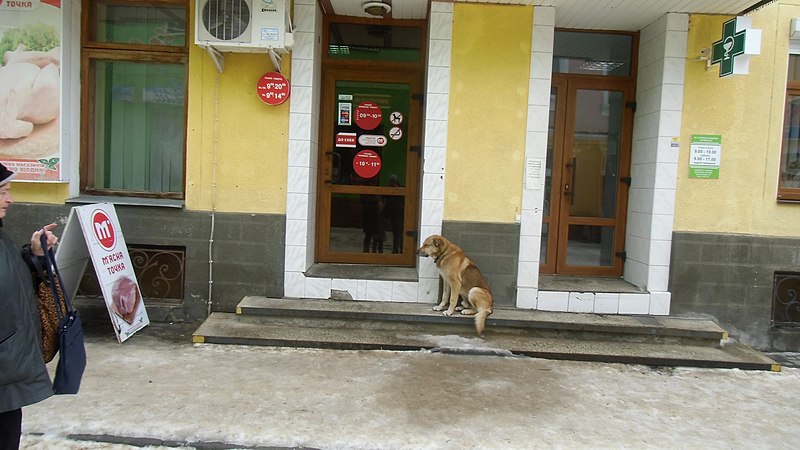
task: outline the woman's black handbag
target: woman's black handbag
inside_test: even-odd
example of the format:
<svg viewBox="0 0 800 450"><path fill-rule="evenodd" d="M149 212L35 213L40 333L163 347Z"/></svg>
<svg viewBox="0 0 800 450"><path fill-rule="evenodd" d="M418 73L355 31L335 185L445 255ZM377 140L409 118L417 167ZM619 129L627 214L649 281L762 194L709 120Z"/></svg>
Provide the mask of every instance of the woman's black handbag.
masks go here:
<svg viewBox="0 0 800 450"><path fill-rule="evenodd" d="M86 364L86 355L83 332L80 318L78 311L74 310L66 292L61 282L61 278L57 267L53 250L47 248L47 240L44 232L41 238L42 248L46 250L44 259L52 290L55 295L63 295L63 303L66 307L66 314L58 306L61 302L56 298L56 310L59 316L58 334L59 338L59 358L53 383L54 394L77 394L79 389L81 380Z"/></svg>

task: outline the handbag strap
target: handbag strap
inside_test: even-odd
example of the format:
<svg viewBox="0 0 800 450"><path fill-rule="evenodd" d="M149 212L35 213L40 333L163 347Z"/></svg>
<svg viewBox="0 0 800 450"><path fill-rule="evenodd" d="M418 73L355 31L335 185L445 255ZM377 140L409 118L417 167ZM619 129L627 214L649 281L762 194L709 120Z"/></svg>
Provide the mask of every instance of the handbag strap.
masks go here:
<svg viewBox="0 0 800 450"><path fill-rule="evenodd" d="M52 248L48 248L46 233L43 232L40 238L41 245L44 250L44 260L47 266L46 272L48 273L50 285L52 290L57 313L60 321L64 316L61 307L61 302L59 298L59 291L63 297L63 303L66 308L68 314L74 311L71 303L64 287L58 270L54 253ZM57 289L57 285L60 285L61 290Z"/></svg>

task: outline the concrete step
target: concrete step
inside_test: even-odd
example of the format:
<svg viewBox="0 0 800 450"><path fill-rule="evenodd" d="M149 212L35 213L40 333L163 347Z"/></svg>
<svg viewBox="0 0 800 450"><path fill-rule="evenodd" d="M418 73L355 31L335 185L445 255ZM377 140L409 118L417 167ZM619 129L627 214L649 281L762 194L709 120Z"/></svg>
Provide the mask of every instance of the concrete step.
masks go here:
<svg viewBox="0 0 800 450"><path fill-rule="evenodd" d="M487 330L502 331L506 333L525 333L545 336L628 341L639 341L718 346L721 340L727 339L727 332L712 321L705 319L658 316L635 316L568 313L496 308L486 321ZM381 302L324 300L308 299L284 299L249 296L244 298L237 307L236 314L275 317L294 317L339 319L355 324L367 321L377 321L385 327L399 327L403 324L413 324L431 329L435 327L448 328L465 334L474 333L473 317L457 314L449 317L431 309L433 305Z"/></svg>
<svg viewBox="0 0 800 450"><path fill-rule="evenodd" d="M780 371L779 364L757 351L727 339L727 333L711 321L685 318L630 316L614 316L497 309L487 322L487 329L482 339L475 336L471 316L446 317L430 309L430 305L322 300L272 299L261 297L246 297L239 305L236 313L214 313L193 333L193 342L203 343L323 348L358 350L426 350L458 353L537 357L555 359L642 364L656 366L677 366Z"/></svg>

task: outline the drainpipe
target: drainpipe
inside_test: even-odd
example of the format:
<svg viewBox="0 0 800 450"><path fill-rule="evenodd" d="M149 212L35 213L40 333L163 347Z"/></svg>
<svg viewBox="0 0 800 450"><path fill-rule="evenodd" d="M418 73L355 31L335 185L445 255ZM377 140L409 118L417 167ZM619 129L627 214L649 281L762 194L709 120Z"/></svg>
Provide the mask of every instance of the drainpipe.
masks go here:
<svg viewBox="0 0 800 450"><path fill-rule="evenodd" d="M210 231L208 246L209 263L208 272L208 289L207 312L207 317L211 315L213 288L213 246L215 230L215 204L216 182L217 160L218 134L218 114L220 74L218 70L216 74L215 83L214 116L212 161L211 198Z"/></svg>

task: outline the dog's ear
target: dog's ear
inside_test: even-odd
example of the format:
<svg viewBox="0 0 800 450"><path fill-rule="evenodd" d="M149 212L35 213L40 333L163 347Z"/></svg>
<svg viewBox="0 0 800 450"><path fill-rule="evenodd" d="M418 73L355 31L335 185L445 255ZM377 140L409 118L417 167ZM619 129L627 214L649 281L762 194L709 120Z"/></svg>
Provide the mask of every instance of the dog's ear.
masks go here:
<svg viewBox="0 0 800 450"><path fill-rule="evenodd" d="M439 238L434 238L433 241L434 246L439 247L443 246L443 241Z"/></svg>

